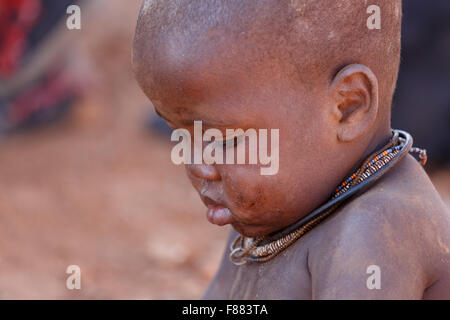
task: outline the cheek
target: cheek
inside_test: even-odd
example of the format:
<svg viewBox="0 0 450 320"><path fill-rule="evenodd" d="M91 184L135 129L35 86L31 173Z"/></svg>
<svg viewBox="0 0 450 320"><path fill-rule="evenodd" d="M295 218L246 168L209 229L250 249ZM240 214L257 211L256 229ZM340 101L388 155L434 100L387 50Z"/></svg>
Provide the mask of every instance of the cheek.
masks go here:
<svg viewBox="0 0 450 320"><path fill-rule="evenodd" d="M284 194L280 188L282 184L278 175L270 176L261 176L260 171L258 166L235 166L231 166L226 169L227 171L223 179L225 194L233 212L243 218L254 218L257 216L263 220L266 214L271 214L275 211L282 209L282 204L285 203Z"/></svg>
<svg viewBox="0 0 450 320"><path fill-rule="evenodd" d="M227 197L228 201L232 202L233 207L238 208L241 210L251 210L257 208L264 198L264 191L261 184L259 182L259 170L257 166L243 165L231 165L227 166L224 166L224 172L222 176L226 198Z"/></svg>

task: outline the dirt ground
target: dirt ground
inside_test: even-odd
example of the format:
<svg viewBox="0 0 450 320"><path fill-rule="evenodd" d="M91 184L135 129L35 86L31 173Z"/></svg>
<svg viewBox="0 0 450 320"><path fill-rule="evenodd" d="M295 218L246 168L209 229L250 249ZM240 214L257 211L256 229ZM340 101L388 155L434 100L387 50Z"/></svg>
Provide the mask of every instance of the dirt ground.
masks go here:
<svg viewBox="0 0 450 320"><path fill-rule="evenodd" d="M1 142L0 168L0 298L199 298L217 267L227 231L211 225L204 218L204 209L185 176L184 169L171 164L169 144L150 136L136 125L136 130L81 129L66 124L10 138ZM82 291L70 291L65 288L66 267L73 264L79 265L82 272Z"/></svg>
<svg viewBox="0 0 450 320"><path fill-rule="evenodd" d="M152 134L143 126L151 107L133 79L130 66L131 44L139 1L111 1L114 5L98 0L95 7L88 10L83 29L74 43L84 63L89 66L94 85L89 89L67 118L48 127L22 133L0 140L0 299L48 299L52 298L73 299L199 299L219 264L228 230L211 225L205 220L205 209L185 176L184 168L171 164L168 138ZM446 201L450 206L450 169L433 173L433 180ZM82 273L82 290L71 290L66 289L66 268L70 265L79 265Z"/></svg>

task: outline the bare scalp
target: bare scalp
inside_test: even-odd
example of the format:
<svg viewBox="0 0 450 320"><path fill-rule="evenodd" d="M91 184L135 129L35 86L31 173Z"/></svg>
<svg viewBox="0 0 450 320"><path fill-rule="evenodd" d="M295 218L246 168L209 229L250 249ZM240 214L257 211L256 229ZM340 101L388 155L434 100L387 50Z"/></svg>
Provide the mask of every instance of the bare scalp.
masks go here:
<svg viewBox="0 0 450 320"><path fill-rule="evenodd" d="M389 110L396 83L400 56L401 12L401 0L381 1L346 0L340 1L314 0L295 0L287 1L265 0L258 1L222 0L145 0L142 6L137 25L134 46L134 63L137 77L142 86L150 85L149 81L161 79L163 74L185 72L193 65L206 64L208 59L222 59L225 65L245 67L273 63L283 66L282 70L294 80L313 87L331 80L340 67L353 63L359 63L368 66L376 75L380 84L380 105ZM369 15L367 11L368 5L377 4L381 10L381 30L369 30L366 25ZM389 118L390 114L387 110L385 117Z"/></svg>

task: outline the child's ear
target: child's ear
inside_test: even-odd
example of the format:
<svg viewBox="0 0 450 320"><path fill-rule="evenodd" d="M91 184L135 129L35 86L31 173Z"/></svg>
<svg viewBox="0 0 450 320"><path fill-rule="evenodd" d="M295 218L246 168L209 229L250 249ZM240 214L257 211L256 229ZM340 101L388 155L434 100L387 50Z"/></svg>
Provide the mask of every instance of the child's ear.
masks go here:
<svg viewBox="0 0 450 320"><path fill-rule="evenodd" d="M330 88L334 103L333 108L333 113L334 117L337 121L337 136L340 141L344 142L348 142L358 138L365 134L374 124L376 120L378 112L378 81L374 73L366 66L359 64L352 64L345 67L337 73L332 82Z"/></svg>

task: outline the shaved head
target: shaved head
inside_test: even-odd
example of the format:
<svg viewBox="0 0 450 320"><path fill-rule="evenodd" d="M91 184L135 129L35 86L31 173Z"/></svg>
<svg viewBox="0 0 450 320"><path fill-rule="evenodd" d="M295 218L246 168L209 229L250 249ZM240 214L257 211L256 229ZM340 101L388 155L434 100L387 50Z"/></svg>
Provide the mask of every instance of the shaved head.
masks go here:
<svg viewBox="0 0 450 320"><path fill-rule="evenodd" d="M376 75L380 84L380 106L387 110L390 106L396 82L400 58L401 0L381 1L345 0L337 1L315 0L293 0L289 1L267 0L250 1L230 0L146 0L141 7L135 38L134 57L137 77L142 87L163 86L178 73L178 80L185 83L186 74L207 71L215 61L220 60L224 69L236 72L266 73L278 78L279 72L312 88L323 81L330 81L340 68L353 62L367 65ZM381 30L369 30L366 25L369 15L366 11L370 4L377 4L381 10ZM386 112L384 118L390 118L390 113ZM211 81L217 80L211 74ZM183 86L176 85L181 91ZM170 72L171 78L165 77Z"/></svg>

